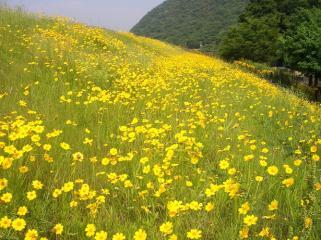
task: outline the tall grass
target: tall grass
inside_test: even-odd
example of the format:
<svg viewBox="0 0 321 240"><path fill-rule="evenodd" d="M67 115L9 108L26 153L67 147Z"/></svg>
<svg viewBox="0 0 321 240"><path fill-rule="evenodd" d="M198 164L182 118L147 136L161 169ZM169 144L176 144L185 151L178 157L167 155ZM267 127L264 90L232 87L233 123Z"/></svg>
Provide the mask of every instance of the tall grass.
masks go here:
<svg viewBox="0 0 321 240"><path fill-rule="evenodd" d="M262 239L319 239L321 229L320 216L320 108L286 92L255 76L216 59L193 53L156 41L135 36L128 33L117 33L72 22L63 18L56 19L36 16L2 7L0 13L0 165L0 239L105 239L106 233L109 239L133 239L137 240L150 239ZM19 222L26 221L26 226L19 226Z"/></svg>

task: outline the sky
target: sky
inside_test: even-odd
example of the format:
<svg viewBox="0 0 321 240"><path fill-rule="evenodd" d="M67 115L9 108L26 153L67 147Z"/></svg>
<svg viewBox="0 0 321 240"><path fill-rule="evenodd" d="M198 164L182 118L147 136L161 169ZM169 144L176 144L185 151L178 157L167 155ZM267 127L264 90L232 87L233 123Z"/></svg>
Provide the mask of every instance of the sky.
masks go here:
<svg viewBox="0 0 321 240"><path fill-rule="evenodd" d="M0 2L4 2L11 6L21 6L28 11L40 13L44 13L51 16L67 16L84 23L91 25L99 26L120 31L128 31L132 27L149 11L164 1L165 0L0 0Z"/></svg>

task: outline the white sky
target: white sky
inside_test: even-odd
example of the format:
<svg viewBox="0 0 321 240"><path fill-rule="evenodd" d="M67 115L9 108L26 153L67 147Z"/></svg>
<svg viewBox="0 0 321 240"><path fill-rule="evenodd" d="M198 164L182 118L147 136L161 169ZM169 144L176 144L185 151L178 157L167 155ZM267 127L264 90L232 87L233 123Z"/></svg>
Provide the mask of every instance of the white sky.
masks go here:
<svg viewBox="0 0 321 240"><path fill-rule="evenodd" d="M127 31L132 27L150 10L165 0L0 0L0 2L4 2L11 6L22 6L27 10L33 12L38 12L53 16L57 15L70 17L78 21L93 25L105 27L110 29Z"/></svg>

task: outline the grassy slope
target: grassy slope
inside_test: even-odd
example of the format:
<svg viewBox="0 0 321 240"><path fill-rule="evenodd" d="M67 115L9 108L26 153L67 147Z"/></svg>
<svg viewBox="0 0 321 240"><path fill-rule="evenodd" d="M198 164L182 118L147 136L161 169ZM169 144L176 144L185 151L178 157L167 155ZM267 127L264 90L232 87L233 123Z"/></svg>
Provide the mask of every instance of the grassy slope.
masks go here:
<svg viewBox="0 0 321 240"><path fill-rule="evenodd" d="M116 33L67 22L62 19L37 18L23 13L2 9L0 15L0 160L2 167L0 171L1 186L6 179L8 183L0 192L0 217L17 218L17 208L26 205L30 213L23 217L27 223L26 228L20 232L0 227L0 239L21 239L28 229L37 229L39 236L56 239L52 229L58 222L64 225L64 231L58 239L86 239L85 228L88 223L96 224L97 231L106 230L110 236L117 232L122 232L131 240L137 229L142 228L148 233L148 239L168 239L159 230L159 226L166 221L172 222L178 239L186 239L186 232L193 228L202 230L203 239L238 239L240 229L246 232L244 216L237 211L247 201L251 207L247 214L258 217L257 223L249 228L249 238L255 239L264 227L269 227L269 238L286 239L298 236L302 239L319 239L320 225L320 197L318 181L320 165L318 161L311 161L310 147L320 145L320 109L295 97L250 74L241 71L219 60L195 54L155 41L124 33ZM268 206L273 199L279 202L278 210L269 211ZM268 175L268 166L276 166L279 170L276 176ZM37 198L29 202L26 194L36 190ZM34 189L33 180L40 180L43 184L43 189ZM285 187L282 180L294 178L294 185ZM207 212L204 207L210 202L214 204L214 210ZM6 192L13 194L12 200L5 203ZM65 150L60 146L63 142L68 143L71 149ZM73 182L73 188L63 187L66 182ZM77 201L78 207L70 207L70 201ZM263 182L256 181L257 176L263 176ZM116 148L119 152L114 155L112 148Z"/></svg>

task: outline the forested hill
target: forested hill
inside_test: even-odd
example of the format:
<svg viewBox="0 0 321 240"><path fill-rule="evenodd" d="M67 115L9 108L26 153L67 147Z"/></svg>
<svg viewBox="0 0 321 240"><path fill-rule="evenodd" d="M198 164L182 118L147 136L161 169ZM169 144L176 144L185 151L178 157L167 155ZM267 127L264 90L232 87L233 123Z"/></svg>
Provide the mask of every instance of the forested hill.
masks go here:
<svg viewBox="0 0 321 240"><path fill-rule="evenodd" d="M233 24L236 23L239 16L243 11L249 1L247 0L167 0L144 16L138 24L132 28L132 32L136 34L150 37L166 41L175 44L185 46L192 48L198 48L201 41L203 44L203 50L208 51L212 51L216 44L220 34Z"/></svg>

